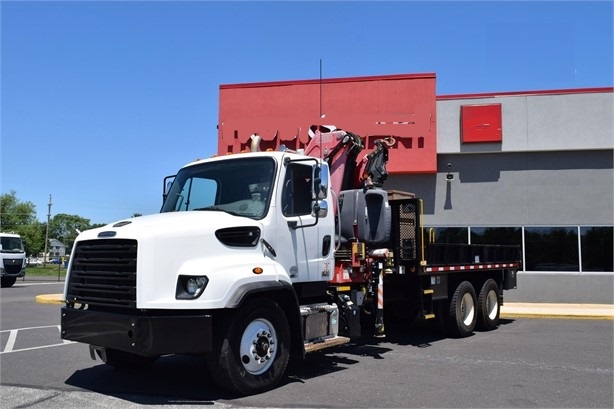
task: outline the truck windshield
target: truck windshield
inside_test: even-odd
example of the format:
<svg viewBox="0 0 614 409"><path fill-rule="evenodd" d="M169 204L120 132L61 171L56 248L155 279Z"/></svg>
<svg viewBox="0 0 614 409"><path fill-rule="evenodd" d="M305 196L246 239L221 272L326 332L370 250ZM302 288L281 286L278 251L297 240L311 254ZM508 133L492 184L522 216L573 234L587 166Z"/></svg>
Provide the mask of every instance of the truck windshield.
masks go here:
<svg viewBox="0 0 614 409"><path fill-rule="evenodd" d="M204 163L181 169L175 178L160 212L191 211L222 211L235 215L257 219L263 218L268 210L275 171L275 162L272 158L264 157L250 157L246 154L244 157Z"/></svg>
<svg viewBox="0 0 614 409"><path fill-rule="evenodd" d="M24 251L22 241L20 237L8 237L4 236L0 238L1 250L4 253L23 253Z"/></svg>

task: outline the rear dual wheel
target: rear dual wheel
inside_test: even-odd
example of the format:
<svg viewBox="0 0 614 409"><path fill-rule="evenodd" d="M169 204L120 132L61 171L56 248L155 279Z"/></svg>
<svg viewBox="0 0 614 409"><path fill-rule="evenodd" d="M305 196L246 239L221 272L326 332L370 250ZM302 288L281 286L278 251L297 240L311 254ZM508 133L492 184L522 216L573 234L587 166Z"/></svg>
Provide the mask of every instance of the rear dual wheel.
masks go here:
<svg viewBox="0 0 614 409"><path fill-rule="evenodd" d="M492 279L488 279L483 285L479 293L478 300L478 321L477 325L479 329L488 331L496 328L499 323L500 312L499 291L497 283Z"/></svg>
<svg viewBox="0 0 614 409"><path fill-rule="evenodd" d="M472 334L477 322L477 303L475 291L471 283L467 281L462 281L457 287L453 295L449 305L446 323L446 328L452 336L461 338L466 337Z"/></svg>

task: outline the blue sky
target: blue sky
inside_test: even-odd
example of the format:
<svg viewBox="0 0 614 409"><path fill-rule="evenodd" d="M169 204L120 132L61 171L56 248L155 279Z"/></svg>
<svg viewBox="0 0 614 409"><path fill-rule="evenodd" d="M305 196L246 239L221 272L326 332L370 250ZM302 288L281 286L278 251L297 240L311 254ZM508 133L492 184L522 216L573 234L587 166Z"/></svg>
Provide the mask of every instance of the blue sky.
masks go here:
<svg viewBox="0 0 614 409"><path fill-rule="evenodd" d="M214 2L210 1L170 2L117 1L34 2L0 1L1 32L1 194L14 190L19 200L34 202L39 220L45 221L50 193L53 199L51 214L74 214L102 224L133 215L159 212L163 179L191 160L216 154L219 85L249 82L317 79L322 58L324 78L434 72L437 76L437 95L613 86L613 1L481 2L453 1L340 2L320 1L296 2Z"/></svg>

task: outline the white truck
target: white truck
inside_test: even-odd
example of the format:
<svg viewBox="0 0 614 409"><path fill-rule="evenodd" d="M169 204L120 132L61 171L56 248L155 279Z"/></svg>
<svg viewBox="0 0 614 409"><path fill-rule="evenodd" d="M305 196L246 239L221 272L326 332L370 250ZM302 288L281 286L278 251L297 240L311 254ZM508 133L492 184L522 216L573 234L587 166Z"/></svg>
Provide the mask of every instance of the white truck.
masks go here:
<svg viewBox="0 0 614 409"><path fill-rule="evenodd" d="M203 354L217 384L239 394L257 393L274 387L282 378L291 355L302 359L308 352L347 343L365 336L385 337L384 316L429 319L439 316L453 336L471 335L477 325L486 330L497 328L503 290L515 288L521 253L517 246L443 245L427 241L422 223L422 201L409 193L383 190L389 141L378 141L374 150L361 160L356 159L363 147L361 138L349 131L316 132L305 152L279 151L259 152L257 136L250 152L225 155L187 164L176 175L165 179L164 201L160 213L121 221L81 233L75 242L64 289L65 306L61 310L61 338L90 344L90 354L117 368L148 365L165 354Z"/></svg>
<svg viewBox="0 0 614 409"><path fill-rule="evenodd" d="M9 233L0 233L1 272L1 287L10 287L14 285L18 277L25 277L26 257L22 239L19 234Z"/></svg>

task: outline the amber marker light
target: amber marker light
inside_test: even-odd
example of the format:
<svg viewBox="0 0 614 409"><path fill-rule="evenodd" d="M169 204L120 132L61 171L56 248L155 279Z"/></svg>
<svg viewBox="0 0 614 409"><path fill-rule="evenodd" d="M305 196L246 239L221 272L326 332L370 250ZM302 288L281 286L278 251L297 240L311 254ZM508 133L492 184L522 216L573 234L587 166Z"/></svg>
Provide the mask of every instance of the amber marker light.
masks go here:
<svg viewBox="0 0 614 409"><path fill-rule="evenodd" d="M254 268L253 268L252 272L255 274L259 275L259 274L263 273L263 269L260 267L256 267Z"/></svg>

